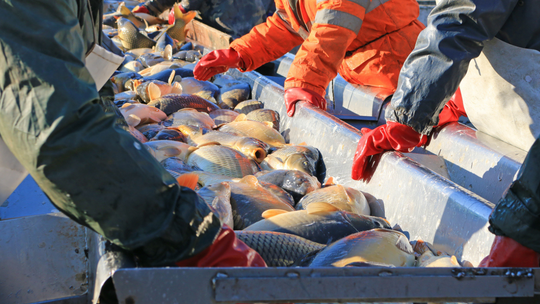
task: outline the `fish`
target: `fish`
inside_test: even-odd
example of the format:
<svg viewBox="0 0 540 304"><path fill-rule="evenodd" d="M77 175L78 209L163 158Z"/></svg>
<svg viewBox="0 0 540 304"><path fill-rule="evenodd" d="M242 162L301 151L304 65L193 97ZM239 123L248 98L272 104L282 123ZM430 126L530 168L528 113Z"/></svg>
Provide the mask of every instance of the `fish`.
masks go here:
<svg viewBox="0 0 540 304"><path fill-rule="evenodd" d="M220 88L220 92L218 100L218 104L221 108L228 109L232 109L236 107L239 103L246 100L250 97L251 93L251 88L249 84L245 82L239 81L228 75L215 75L215 79L213 83Z"/></svg>
<svg viewBox="0 0 540 304"><path fill-rule="evenodd" d="M213 129L215 126L214 122L207 113L203 112L199 112L194 109L185 108L187 109L182 109L168 116L168 123L170 127L176 127L184 125L185 126L192 126L200 128Z"/></svg>
<svg viewBox="0 0 540 304"><path fill-rule="evenodd" d="M319 251L326 247L325 245L310 241L295 235L284 233L265 231L247 231L235 231L236 237L248 246L260 254L263 259L269 267L287 267L291 266L295 263L311 253Z"/></svg>
<svg viewBox="0 0 540 304"><path fill-rule="evenodd" d="M261 162L261 167L265 170L281 169L296 170L304 172L313 176L317 176L318 163L320 159L320 152L314 147L298 145L299 146L288 146L277 150L267 156L263 162Z"/></svg>
<svg viewBox="0 0 540 304"><path fill-rule="evenodd" d="M259 109L261 109L264 107L263 103L259 101L254 99L249 99L251 100L247 100L240 102L235 108L234 106L234 111L235 111L241 114L248 114L252 111Z"/></svg>
<svg viewBox="0 0 540 304"><path fill-rule="evenodd" d="M172 157L177 157L182 160L188 159L188 157L196 148L185 143L180 142L176 141L166 140L161 140L157 141L150 141L144 144L148 151L160 162L167 158Z"/></svg>
<svg viewBox="0 0 540 304"><path fill-rule="evenodd" d="M126 90L125 85L126 81L132 79L141 79L142 77L141 75L136 72L123 72L125 73L120 73L115 75L110 78L111 81L116 85L120 92L122 92Z"/></svg>
<svg viewBox="0 0 540 304"><path fill-rule="evenodd" d="M185 108L191 108L196 110L200 112L204 112L209 113L220 108L216 106L216 105L200 97L195 95L183 94L167 94L155 99L148 103L150 105L160 109L168 115L170 115L179 110Z"/></svg>
<svg viewBox="0 0 540 304"><path fill-rule="evenodd" d="M216 142L224 146L226 146L238 151L260 163L266 157L269 146L265 143L257 139L249 137L244 137L238 136L223 132L215 131L211 131L211 132L198 136L190 138L198 145Z"/></svg>
<svg viewBox="0 0 540 304"><path fill-rule="evenodd" d="M159 54L153 52L151 53L146 53L139 56L138 60L142 63L145 68L151 67L164 61L166 60Z"/></svg>
<svg viewBox="0 0 540 304"><path fill-rule="evenodd" d="M296 210L304 210L309 204L319 202L324 202L332 205L341 210L352 212L357 214L370 215L370 208L366 198L361 191L341 185L335 185L312 191L301 199L296 206Z"/></svg>
<svg viewBox="0 0 540 304"><path fill-rule="evenodd" d="M138 72L144 69L144 67L139 61L135 60L135 61L128 62L123 65L119 70L119 71L124 72Z"/></svg>
<svg viewBox="0 0 540 304"><path fill-rule="evenodd" d="M190 62L194 62L201 58L203 56L202 55L199 51L195 50L182 50L178 52L174 54L173 53L173 58L183 60Z"/></svg>
<svg viewBox="0 0 540 304"><path fill-rule="evenodd" d="M155 137L159 132L160 131L166 127L162 125L157 123L148 123L150 124L140 125L142 126L137 126L137 129L149 140Z"/></svg>
<svg viewBox="0 0 540 304"><path fill-rule="evenodd" d="M171 94L181 94L183 90L181 85L177 82L171 85L171 84L156 80L146 81L134 80L134 85L136 89L138 96L142 99L144 103L148 103L164 95Z"/></svg>
<svg viewBox="0 0 540 304"><path fill-rule="evenodd" d="M272 147L281 147L285 145L285 140L281 134L273 128L272 124L268 125L264 123L252 121L235 121L224 125L219 128L219 131L225 132L240 136L251 137L258 139L264 142ZM241 117L244 114L240 114L237 119Z"/></svg>
<svg viewBox="0 0 540 304"><path fill-rule="evenodd" d="M223 182L236 182L240 180L240 178L234 178L234 177L217 174L212 173L203 171L200 169L192 172L200 177L198 182L202 187L206 186Z"/></svg>
<svg viewBox="0 0 540 304"><path fill-rule="evenodd" d="M347 236L329 245L318 253L310 263L310 267L344 267L350 264L361 262L372 262L392 265L398 267L409 267L415 265L415 256L412 248L405 235L400 232L394 230L377 228L372 230L364 231Z"/></svg>
<svg viewBox="0 0 540 304"><path fill-rule="evenodd" d="M132 100L132 103L134 103L133 100L135 100L137 97L138 96L136 92L130 91L126 91L116 94L115 95L115 100Z"/></svg>
<svg viewBox="0 0 540 304"><path fill-rule="evenodd" d="M186 77L193 77L193 71L188 69L180 68L174 68L170 67L172 68L167 69L152 75L143 77L143 80L147 81L152 80L157 80L161 81L166 82L170 79L170 75L174 70L175 76Z"/></svg>
<svg viewBox="0 0 540 304"><path fill-rule="evenodd" d="M417 240L413 247L414 252L418 255L420 255L417 260L417 266L420 267L461 267L461 266L456 257L439 251L435 252L428 243L424 242L421 240Z"/></svg>
<svg viewBox="0 0 540 304"><path fill-rule="evenodd" d="M182 159L172 156L174 157L169 157L164 159L160 162L165 169L176 172L179 174L183 174L201 170L200 168L187 165ZM199 176L199 180L198 182L200 185L200 176L197 174Z"/></svg>
<svg viewBox="0 0 540 304"><path fill-rule="evenodd" d="M149 14L143 13L134 13L134 15L138 18L142 20L145 20L148 25L152 25L154 26L160 24L166 23L166 20L162 19L158 17L153 16Z"/></svg>
<svg viewBox="0 0 540 304"><path fill-rule="evenodd" d="M130 134L142 143L144 143L148 141L147 139L142 133L132 126L129 126L129 130Z"/></svg>
<svg viewBox="0 0 540 304"><path fill-rule="evenodd" d="M214 121L216 125L233 122L239 114L236 112L231 110L225 109L218 109L209 113L210 117L215 120Z"/></svg>
<svg viewBox="0 0 540 304"><path fill-rule="evenodd" d="M142 104L135 104L125 103L120 109L120 111L130 126L135 127L146 123L150 123L159 122L166 119L167 115L163 112L157 108Z"/></svg>
<svg viewBox="0 0 540 304"><path fill-rule="evenodd" d="M253 111L252 111L246 115L246 119L249 120L261 122L269 122L273 124L273 128L279 131L279 126L280 120L279 115L276 111L269 109L258 109Z"/></svg>
<svg viewBox="0 0 540 304"><path fill-rule="evenodd" d="M196 138L205 134L209 132L211 132L211 130L207 128L203 128L189 125L180 125L176 127L179 131L183 133L187 140L187 143L191 145L197 146L198 145L195 141Z"/></svg>
<svg viewBox="0 0 540 304"><path fill-rule="evenodd" d="M267 190L269 191L281 200L287 202L290 206L294 208L295 204L294 200L291 195L278 186L273 184L259 181L259 184Z"/></svg>
<svg viewBox="0 0 540 304"><path fill-rule="evenodd" d="M298 203L302 197L311 192L321 188L320 182L314 177L304 172L296 170L275 170L271 171L265 171L257 172L255 175L260 182L265 182L274 184L280 187L291 195L296 203Z"/></svg>
<svg viewBox="0 0 540 304"><path fill-rule="evenodd" d="M231 205L233 210L234 228L236 230L240 230L263 219L262 215L265 210L274 209L285 211L285 212L294 210L291 205L263 187L253 175L247 175L238 182L230 182L229 184L231 188Z"/></svg>
<svg viewBox="0 0 540 304"><path fill-rule="evenodd" d="M115 12L111 14L107 14L103 16L103 24L116 28L117 28L117 18L122 17L127 19L134 23L134 25L138 28L139 28L145 25L144 24L142 20L138 18L132 13L130 9L126 7L124 2L121 2L119 6L117 8L116 12Z"/></svg>
<svg viewBox="0 0 540 304"><path fill-rule="evenodd" d="M228 182L222 182L221 183L208 185L198 190L197 192L205 201L210 207L218 216L223 223L230 227L234 227L233 213L230 201L231 195L231 188Z"/></svg>
<svg viewBox="0 0 540 304"><path fill-rule="evenodd" d="M323 203L315 203L309 205L306 210L302 210L290 212L284 212L281 210L268 210L262 215L266 218L246 228L245 231L272 231L293 234L318 243L327 244L357 232L378 228L391 228L390 224L385 219L376 217L355 214L350 212L339 210L329 204Z"/></svg>
<svg viewBox="0 0 540 304"><path fill-rule="evenodd" d="M161 130L152 138L151 137L151 141L160 140L170 140L184 142L184 144L187 140L184 134L177 129L173 128L165 128Z"/></svg>
<svg viewBox="0 0 540 304"><path fill-rule="evenodd" d="M187 161L188 165L196 166L207 172L237 178L241 178L247 175L251 175L256 172L256 169L245 155L231 148L220 145L209 144L199 147L189 155Z"/></svg>
<svg viewBox="0 0 540 304"><path fill-rule="evenodd" d="M118 36L121 41L122 45L125 49L129 50L137 48L150 48L155 45L155 41L150 38L138 29L138 27L130 20L126 18L121 17L117 20L118 30Z"/></svg>
<svg viewBox="0 0 540 304"><path fill-rule="evenodd" d="M153 52L152 48L145 47L143 48L139 48L131 49L124 54L129 55L137 59L138 58L142 55L144 54Z"/></svg>
<svg viewBox="0 0 540 304"><path fill-rule="evenodd" d="M185 14L181 12L179 8L177 3L173 6L174 16L174 20L175 18L174 24L169 27L166 31L169 36L181 42L185 41L186 37L185 28L188 23L192 21L197 14L195 11L189 11Z"/></svg>
<svg viewBox="0 0 540 304"><path fill-rule="evenodd" d="M180 84L181 84L185 94L194 94L206 99L215 98L219 93L219 88L211 82L207 81L199 81L192 77L184 77Z"/></svg>

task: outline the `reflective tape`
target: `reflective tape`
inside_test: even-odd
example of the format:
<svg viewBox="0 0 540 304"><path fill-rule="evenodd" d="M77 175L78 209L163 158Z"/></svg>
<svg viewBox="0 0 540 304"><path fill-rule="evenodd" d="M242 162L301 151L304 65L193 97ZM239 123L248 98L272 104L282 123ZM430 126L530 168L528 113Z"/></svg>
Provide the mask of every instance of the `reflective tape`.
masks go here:
<svg viewBox="0 0 540 304"><path fill-rule="evenodd" d="M346 28L358 34L362 24L362 19L352 14L340 11L327 9L318 10L313 23L323 24L327 24L334 25Z"/></svg>
<svg viewBox="0 0 540 304"><path fill-rule="evenodd" d="M275 12L285 24L287 28L290 32L299 36L305 40L309 35L307 31L300 27L298 31L294 30L289 20L289 18L285 10L279 9Z"/></svg>
<svg viewBox="0 0 540 304"><path fill-rule="evenodd" d="M349 1L357 4L365 8L366 10L365 12L366 14L371 11L383 4L389 1L390 0L347 0ZM317 0L317 4L328 1L330 0Z"/></svg>

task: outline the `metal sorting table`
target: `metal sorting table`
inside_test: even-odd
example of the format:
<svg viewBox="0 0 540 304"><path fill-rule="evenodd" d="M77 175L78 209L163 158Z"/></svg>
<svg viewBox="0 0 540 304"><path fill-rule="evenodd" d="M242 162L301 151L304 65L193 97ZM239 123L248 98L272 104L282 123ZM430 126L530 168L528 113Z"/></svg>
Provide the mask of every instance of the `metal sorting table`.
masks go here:
<svg viewBox="0 0 540 304"><path fill-rule="evenodd" d="M0 239L0 303L98 303L108 303L117 297L120 303L181 303L336 302L443 302L450 301L492 303L533 303L540 301L535 292L540 292L540 269L422 268L187 268L136 268L129 257L93 232L56 213L50 213L53 207L30 177L26 178L0 207L0 231L4 232ZM397 152L384 153L369 183L354 181L350 178L352 160L360 135L358 127L371 127L381 123L386 105L384 95L363 91L336 78L333 82L332 109L339 109L340 100L347 99L356 107L352 112L350 105L341 106L341 115L349 124L325 112L298 104L295 118L289 118L284 107L283 88L257 72L242 73L232 69L227 74L250 83L253 97L280 114L280 129L288 142L295 143L305 142L321 150L328 177L333 176L337 182L369 193L379 199L388 220L393 224L399 224L412 240L420 239L434 244L435 248L477 264L488 252L494 236L487 231L487 220L496 199L511 181L526 153L459 124L450 125L439 132L426 149L405 155ZM286 74L286 65L283 59L277 69ZM353 117L355 112L362 111L361 120ZM372 103L360 104L367 100Z"/></svg>

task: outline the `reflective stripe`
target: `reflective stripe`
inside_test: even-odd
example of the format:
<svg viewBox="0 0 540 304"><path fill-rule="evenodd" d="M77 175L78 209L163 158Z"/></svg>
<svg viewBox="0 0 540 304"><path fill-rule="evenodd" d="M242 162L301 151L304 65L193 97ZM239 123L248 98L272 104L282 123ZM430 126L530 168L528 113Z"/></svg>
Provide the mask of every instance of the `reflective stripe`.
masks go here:
<svg viewBox="0 0 540 304"><path fill-rule="evenodd" d="M335 25L346 28L358 34L362 24L362 19L349 13L344 12L335 10L325 9L317 11L314 21L314 23Z"/></svg>
<svg viewBox="0 0 540 304"><path fill-rule="evenodd" d="M287 14L285 10L279 9L277 9L275 13L276 14L280 17L280 18L285 24L288 30L292 33L297 35L301 37L305 40L308 36L309 35L304 29L300 28L299 31L295 31L290 22Z"/></svg>
<svg viewBox="0 0 540 304"><path fill-rule="evenodd" d="M366 14L371 11L390 0L347 0L349 1L357 4L365 8L366 10ZM328 1L330 0L317 0L317 4Z"/></svg>

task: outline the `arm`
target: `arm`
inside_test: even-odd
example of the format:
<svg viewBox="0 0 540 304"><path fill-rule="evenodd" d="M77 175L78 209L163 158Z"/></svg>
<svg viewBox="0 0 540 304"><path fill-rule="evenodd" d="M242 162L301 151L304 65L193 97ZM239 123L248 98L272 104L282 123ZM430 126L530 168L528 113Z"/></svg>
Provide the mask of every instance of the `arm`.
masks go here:
<svg viewBox="0 0 540 304"><path fill-rule="evenodd" d="M98 95L93 80L83 64L86 48L77 18L77 1L22 1L0 2L0 53L0 134L8 146L55 205L71 218L101 234L114 243L135 253L142 265L151 266L168 265L201 252L213 242L221 228L219 220L193 191L178 186L173 178L129 133L114 125L115 115L104 112L98 103Z"/></svg>
<svg viewBox="0 0 540 304"><path fill-rule="evenodd" d="M282 56L296 46L302 43L303 39L296 33L289 29L290 27L276 12L263 23L256 26L247 34L242 37L235 40L231 43L230 47L239 53L243 63L243 71L250 71L254 70L263 64L274 60Z"/></svg>
<svg viewBox="0 0 540 304"><path fill-rule="evenodd" d="M514 0L469 0L459 1L441 0L431 13L428 19L428 26L420 33L415 48L407 59L401 71L397 89L392 99L391 106L385 119L408 125L418 132L428 134L438 122L438 116L445 104L455 92L466 73L470 60L479 56L483 48L484 42L495 37L508 18L518 1Z"/></svg>
<svg viewBox="0 0 540 304"><path fill-rule="evenodd" d="M305 40L297 54L286 79L285 84L285 89L292 88L303 88L312 90L322 96L325 95L326 88L331 80L336 77L338 69L344 58L347 48L357 36L360 30L365 11L365 8L355 2L360 1L332 0L317 1L317 11L309 37Z"/></svg>

